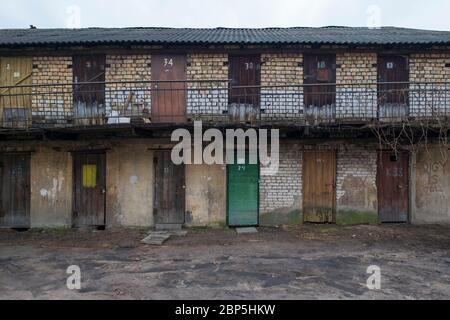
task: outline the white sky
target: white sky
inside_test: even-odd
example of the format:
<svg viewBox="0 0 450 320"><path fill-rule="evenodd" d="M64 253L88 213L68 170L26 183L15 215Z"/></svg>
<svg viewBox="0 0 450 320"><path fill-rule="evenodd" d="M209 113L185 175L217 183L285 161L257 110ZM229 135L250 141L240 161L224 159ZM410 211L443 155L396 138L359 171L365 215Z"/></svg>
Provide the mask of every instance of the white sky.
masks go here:
<svg viewBox="0 0 450 320"><path fill-rule="evenodd" d="M368 22L380 25L442 30L450 30L450 1L445 0L317 0L161 0L0 0L0 28L28 28L31 23L41 28L66 27L116 27L139 26L182 27L269 27L345 25L350 26L367 26Z"/></svg>

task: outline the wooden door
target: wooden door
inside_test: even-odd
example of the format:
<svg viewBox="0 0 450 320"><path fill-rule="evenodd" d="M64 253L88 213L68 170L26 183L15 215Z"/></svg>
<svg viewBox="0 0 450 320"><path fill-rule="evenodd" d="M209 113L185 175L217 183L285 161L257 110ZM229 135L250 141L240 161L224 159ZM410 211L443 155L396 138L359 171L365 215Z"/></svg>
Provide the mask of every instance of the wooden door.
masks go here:
<svg viewBox="0 0 450 320"><path fill-rule="evenodd" d="M30 218L30 154L2 154L0 158L0 228L30 228L31 223Z"/></svg>
<svg viewBox="0 0 450 320"><path fill-rule="evenodd" d="M260 166L257 164L249 164L249 155L247 154L245 163L241 164L232 164L227 166L227 217L229 226L237 227L238 226L257 226L259 223L259 182Z"/></svg>
<svg viewBox="0 0 450 320"><path fill-rule="evenodd" d="M308 108L335 105L336 97L336 85L335 87L336 79L336 55L321 54L319 55L304 55L304 78L305 90L305 106Z"/></svg>
<svg viewBox="0 0 450 320"><path fill-rule="evenodd" d="M78 55L73 57L73 79L74 85L73 89L74 109L74 114L78 124L102 124L106 113L105 102L105 69L106 59L105 55Z"/></svg>
<svg viewBox="0 0 450 320"><path fill-rule="evenodd" d="M185 223L185 165L175 165L171 159L171 151L161 150L163 151L155 151L154 159L155 175L154 206L154 217L155 223L160 225L181 224L181 225Z"/></svg>
<svg viewBox="0 0 450 320"><path fill-rule="evenodd" d="M229 94L229 113L231 121L242 122L254 122L258 116L260 104L260 97L261 91L260 87L261 83L261 59L260 55L231 55L229 58L229 76L231 80L231 86Z"/></svg>
<svg viewBox="0 0 450 320"><path fill-rule="evenodd" d="M303 168L303 183L304 197L303 201L304 221L312 223L334 223L336 219L336 151L308 151L304 153Z"/></svg>
<svg viewBox="0 0 450 320"><path fill-rule="evenodd" d="M73 215L73 227L101 227L106 225L106 154L103 152L91 152L87 153L73 153L74 160Z"/></svg>
<svg viewBox="0 0 450 320"><path fill-rule="evenodd" d="M32 84L32 58L28 57L0 57L0 115L2 122L2 126L7 127L27 127L30 123L31 112L32 88L30 87L19 87L22 86L28 86Z"/></svg>
<svg viewBox="0 0 450 320"><path fill-rule="evenodd" d="M408 89L409 75L409 59L405 56L378 56L378 78L379 86L378 90L379 96L379 102L382 104L407 104L409 99ZM386 84L381 84L384 82L389 82ZM404 83L397 83L402 82Z"/></svg>
<svg viewBox="0 0 450 320"><path fill-rule="evenodd" d="M381 222L386 223L404 223L408 222L409 208L409 155L406 153L400 153L397 155L393 155L388 152L380 152L378 156L378 172L377 179L378 195L379 217Z"/></svg>
<svg viewBox="0 0 450 320"><path fill-rule="evenodd" d="M157 123L182 123L186 122L187 105L186 84L186 73L187 63L186 56L182 55L152 55L152 81L155 81L152 86L152 122Z"/></svg>

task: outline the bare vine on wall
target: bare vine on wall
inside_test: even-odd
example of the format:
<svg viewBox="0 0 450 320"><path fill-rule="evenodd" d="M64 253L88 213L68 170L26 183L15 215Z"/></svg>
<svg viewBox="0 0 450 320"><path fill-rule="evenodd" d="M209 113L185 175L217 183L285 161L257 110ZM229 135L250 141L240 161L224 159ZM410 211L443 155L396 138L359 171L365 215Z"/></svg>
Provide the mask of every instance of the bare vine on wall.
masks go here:
<svg viewBox="0 0 450 320"><path fill-rule="evenodd" d="M444 163L449 160L450 140L449 142L450 126L450 120L444 117L436 117L436 118L419 121L415 120L407 120L395 125L391 123L381 122L375 123L369 127L377 139L381 150L387 150L398 156L399 152L407 150L415 153L419 148L424 149L427 154L431 156L430 149L431 144L435 148L437 145Z"/></svg>

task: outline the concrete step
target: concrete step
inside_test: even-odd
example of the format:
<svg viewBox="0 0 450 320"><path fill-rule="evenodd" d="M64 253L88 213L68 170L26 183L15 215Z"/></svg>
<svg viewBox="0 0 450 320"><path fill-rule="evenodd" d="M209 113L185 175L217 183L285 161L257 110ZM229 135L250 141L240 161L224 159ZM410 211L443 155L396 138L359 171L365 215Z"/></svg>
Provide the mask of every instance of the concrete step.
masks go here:
<svg viewBox="0 0 450 320"><path fill-rule="evenodd" d="M253 227L250 227L246 228L236 228L237 235L238 234L253 234L258 233L257 229Z"/></svg>
<svg viewBox="0 0 450 320"><path fill-rule="evenodd" d="M158 224L156 225L155 226L155 230L158 231L166 231L177 230L181 230L183 226L182 224Z"/></svg>
<svg viewBox="0 0 450 320"><path fill-rule="evenodd" d="M150 245L156 245L160 246L164 244L167 240L169 240L171 236L169 233L159 232L151 232L146 238L142 240L142 244L143 243Z"/></svg>

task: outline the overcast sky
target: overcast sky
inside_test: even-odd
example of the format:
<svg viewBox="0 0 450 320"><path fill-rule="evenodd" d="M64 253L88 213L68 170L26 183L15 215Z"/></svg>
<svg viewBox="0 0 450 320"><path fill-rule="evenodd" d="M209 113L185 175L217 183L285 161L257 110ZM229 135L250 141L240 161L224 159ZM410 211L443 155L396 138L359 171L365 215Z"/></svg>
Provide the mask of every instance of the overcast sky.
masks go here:
<svg viewBox="0 0 450 320"><path fill-rule="evenodd" d="M40 28L67 27L117 27L140 26L183 27L262 27L277 26L281 27L298 26L323 26L332 25L365 26L381 25L443 30L450 30L450 1L445 0L326 0L171 0L0 0L0 28L25 28L32 24Z"/></svg>

